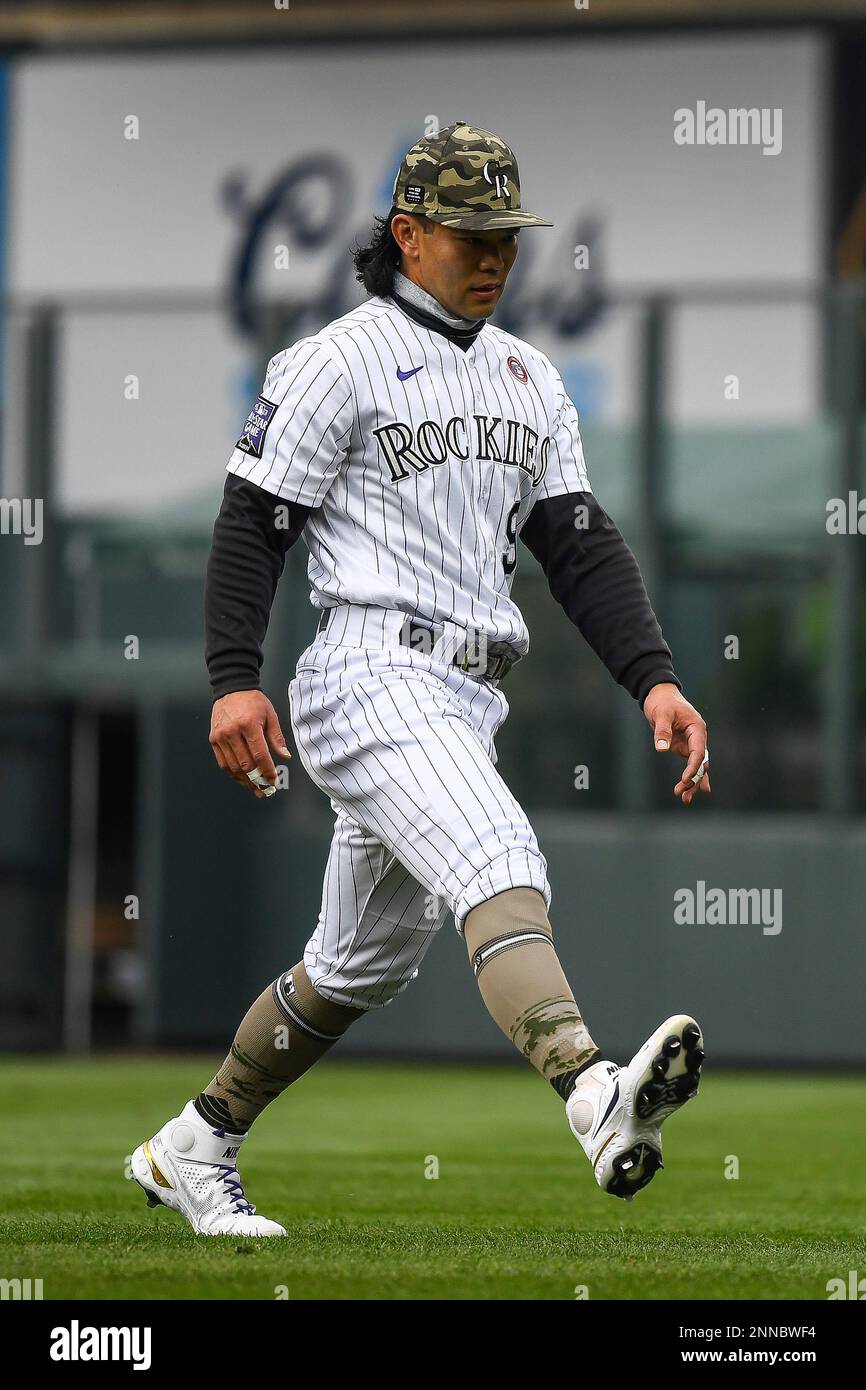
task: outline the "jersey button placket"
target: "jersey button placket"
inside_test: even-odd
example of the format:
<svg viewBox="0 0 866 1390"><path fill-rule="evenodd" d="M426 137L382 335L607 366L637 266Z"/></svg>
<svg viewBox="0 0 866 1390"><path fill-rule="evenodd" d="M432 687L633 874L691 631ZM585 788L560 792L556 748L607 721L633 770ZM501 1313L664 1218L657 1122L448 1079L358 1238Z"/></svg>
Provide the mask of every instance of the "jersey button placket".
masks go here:
<svg viewBox="0 0 866 1390"><path fill-rule="evenodd" d="M476 544L479 548L479 559L483 567L489 560L488 550L479 516L479 506L481 499L481 467L475 447L476 431L473 413L484 414L484 408L473 360L470 355L474 358L474 346L463 355L461 366L470 388L472 399L472 411L467 422L467 443L470 465L472 514L476 530Z"/></svg>
<svg viewBox="0 0 866 1390"><path fill-rule="evenodd" d="M473 344L468 350L464 358L464 363L471 388L474 407L478 410L481 400L481 392L475 364L475 349Z"/></svg>
<svg viewBox="0 0 866 1390"><path fill-rule="evenodd" d="M472 404L467 421L467 446L473 484L472 494L473 498L473 509L476 496L478 461L474 445L475 435L475 422L473 416L475 412L480 413L478 390L474 376L467 358L464 353L459 363L469 388Z"/></svg>

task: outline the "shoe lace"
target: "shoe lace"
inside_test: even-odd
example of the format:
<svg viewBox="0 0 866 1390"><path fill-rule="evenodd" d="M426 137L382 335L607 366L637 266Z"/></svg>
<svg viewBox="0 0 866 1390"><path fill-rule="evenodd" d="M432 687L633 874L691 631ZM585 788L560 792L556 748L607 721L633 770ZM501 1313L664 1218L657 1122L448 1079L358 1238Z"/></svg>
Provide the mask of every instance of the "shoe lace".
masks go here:
<svg viewBox="0 0 866 1390"><path fill-rule="evenodd" d="M217 1165L221 1182L233 1208L238 1214L246 1214L251 1216L255 1214L255 1208L246 1197L238 1169L232 1165Z"/></svg>

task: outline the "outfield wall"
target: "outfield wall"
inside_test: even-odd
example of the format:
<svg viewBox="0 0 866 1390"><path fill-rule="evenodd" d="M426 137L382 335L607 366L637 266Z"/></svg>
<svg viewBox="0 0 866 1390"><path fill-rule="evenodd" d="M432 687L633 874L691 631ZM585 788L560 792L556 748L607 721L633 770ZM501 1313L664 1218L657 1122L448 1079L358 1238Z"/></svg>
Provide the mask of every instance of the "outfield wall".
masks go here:
<svg viewBox="0 0 866 1390"><path fill-rule="evenodd" d="M724 1063L866 1063L862 1002L866 884L866 824L860 819L835 823L810 817L731 817L694 808L647 817L547 814L532 818L548 862L553 894L551 916L563 962L593 1035L615 1058L625 1054L668 1013L687 1010L701 1018L713 1057ZM142 900L142 926L152 967L150 1006L142 1015L141 1040L196 1046L226 1041L251 999L278 973L297 962L317 917L331 826L316 791L293 793L264 827L259 802L239 797L232 783L210 784L206 809L194 777L172 778L191 742L193 716L177 711L166 719L163 768L152 767L146 794L164 859L159 883L144 864L142 878L154 889ZM448 924L430 949L419 977L394 1002L358 1024L340 1046L348 1053L509 1056L509 1047L481 1006L462 943ZM703 882L709 891L760 889L775 921L716 924L675 922L676 897Z"/></svg>

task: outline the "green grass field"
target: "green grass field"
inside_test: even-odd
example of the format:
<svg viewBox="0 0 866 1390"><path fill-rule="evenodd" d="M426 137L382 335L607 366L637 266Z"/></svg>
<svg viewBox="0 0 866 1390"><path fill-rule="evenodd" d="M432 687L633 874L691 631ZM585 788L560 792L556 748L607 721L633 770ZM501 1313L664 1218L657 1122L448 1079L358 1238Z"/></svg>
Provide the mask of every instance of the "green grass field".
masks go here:
<svg viewBox="0 0 866 1390"><path fill-rule="evenodd" d="M213 1074L212 1059L135 1057L83 1062L0 1060L1 1127L0 1277L42 1278L45 1299L274 1299L281 1285L291 1299L565 1299L585 1284L590 1299L740 1298L825 1300L827 1279L866 1272L866 1193L862 1167L866 1136L866 1078L709 1074L695 1103L665 1126L665 1171L630 1205L600 1193L552 1090L520 1067L494 1069L324 1062L265 1113L242 1157L247 1191L260 1210L288 1227L288 1238L261 1243L195 1238L178 1215L148 1208L137 1185L124 1180L125 1158ZM726 1156L739 1158L739 1179L725 1179ZM425 1159L438 1158L439 1179L425 1179Z"/></svg>

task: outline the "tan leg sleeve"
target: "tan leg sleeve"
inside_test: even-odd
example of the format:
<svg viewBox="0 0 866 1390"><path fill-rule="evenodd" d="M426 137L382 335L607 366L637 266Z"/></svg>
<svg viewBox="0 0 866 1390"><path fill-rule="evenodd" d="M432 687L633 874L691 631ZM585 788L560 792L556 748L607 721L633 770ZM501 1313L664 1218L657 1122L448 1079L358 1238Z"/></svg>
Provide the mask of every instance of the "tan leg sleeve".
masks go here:
<svg viewBox="0 0 866 1390"><path fill-rule="evenodd" d="M233 1132L244 1133L266 1106L307 1070L340 1038L362 1011L336 1004L317 994L306 973L302 962L270 985L251 1006L240 1025L230 1051L219 1071L194 1103L204 1118Z"/></svg>
<svg viewBox="0 0 866 1390"><path fill-rule="evenodd" d="M561 1082L572 1081L572 1075L586 1066L599 1052L586 1028L556 954L544 900L534 888L514 888L497 895L466 914L464 935L481 994L490 1015L531 1064L563 1094Z"/></svg>

